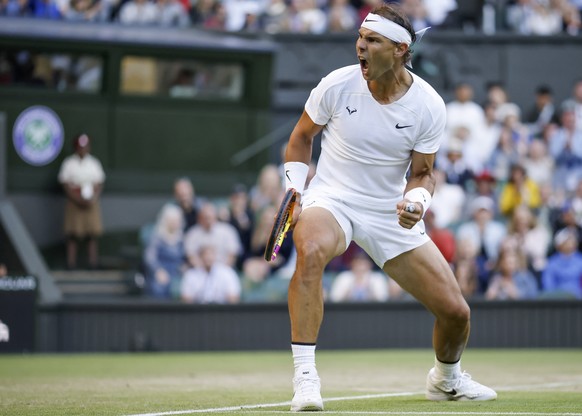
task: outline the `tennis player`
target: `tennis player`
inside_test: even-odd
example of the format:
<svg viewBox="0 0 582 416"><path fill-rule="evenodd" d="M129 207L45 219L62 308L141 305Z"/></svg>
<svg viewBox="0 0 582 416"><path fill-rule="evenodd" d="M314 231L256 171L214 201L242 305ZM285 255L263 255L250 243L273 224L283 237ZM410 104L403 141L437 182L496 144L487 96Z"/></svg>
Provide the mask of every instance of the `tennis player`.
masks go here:
<svg viewBox="0 0 582 416"><path fill-rule="evenodd" d="M427 377L426 396L429 400L491 400L497 398L495 391L476 382L461 370L460 360L469 335L470 311L449 266L435 245L426 234L422 217L429 207L434 189L433 164L443 136L446 118L444 101L429 84L406 68L416 36L408 19L397 5L381 5L374 9L362 22L356 47L359 63L333 71L312 90L303 113L290 136L285 156L286 187L297 189L301 196L294 213L294 240L298 254L297 266L289 287L289 307L295 375L293 380L294 392L291 411L313 411L324 410L315 362L315 349L323 314L322 274L329 261L344 252L352 240L362 247L379 267L430 310L436 318L433 335L435 362ZM315 176L305 192L304 186L312 153L313 139L322 131L322 150Z"/></svg>

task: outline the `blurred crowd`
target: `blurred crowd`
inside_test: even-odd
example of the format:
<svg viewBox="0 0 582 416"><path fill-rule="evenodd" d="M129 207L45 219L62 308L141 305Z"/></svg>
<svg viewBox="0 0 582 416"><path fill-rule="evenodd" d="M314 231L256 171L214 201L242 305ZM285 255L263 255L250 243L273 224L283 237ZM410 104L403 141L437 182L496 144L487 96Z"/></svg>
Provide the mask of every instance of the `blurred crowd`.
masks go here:
<svg viewBox="0 0 582 416"><path fill-rule="evenodd" d="M424 217L428 232L451 266L466 298L482 298L492 300L550 298L582 298L582 79L573 85L571 98L556 103L551 89L541 84L533 94L531 108L521 108L510 100L503 85L496 83L488 85L486 102L478 103L473 100L473 86L464 82L456 86L454 99L447 103L446 138L437 155L435 174L437 182L432 205ZM283 300L295 265L295 253L290 232L275 262L264 262L263 254L275 213L284 193L281 165L268 164L261 170L254 185L249 189L242 184L236 185L227 199L208 200L197 196L192 182L185 177L175 181L173 201L161 210L157 223L143 229L145 289L149 295L160 298L180 298L186 302L215 303ZM347 251L329 264L324 277L325 295L330 302L382 301L409 297L389 276L385 276L358 246L350 245ZM313 161L306 186L318 169Z"/></svg>
<svg viewBox="0 0 582 416"><path fill-rule="evenodd" d="M0 0L0 16L51 19L91 22L115 22L125 25L176 27L196 27L233 32L245 31L271 33L308 33L313 34L351 32L357 29L368 12L383 0ZM416 30L427 27L462 30L466 32L483 32L489 34L499 30L523 34L548 35L563 33L577 36L581 27L582 0L401 0L392 2L400 3L410 18Z"/></svg>

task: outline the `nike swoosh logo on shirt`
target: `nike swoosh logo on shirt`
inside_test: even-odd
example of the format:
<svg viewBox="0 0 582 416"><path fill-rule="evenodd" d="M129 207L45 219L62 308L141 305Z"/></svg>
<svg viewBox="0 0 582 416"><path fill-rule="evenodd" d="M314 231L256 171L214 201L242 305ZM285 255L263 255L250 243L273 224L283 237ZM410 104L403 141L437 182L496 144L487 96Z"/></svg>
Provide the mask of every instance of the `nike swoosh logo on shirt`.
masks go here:
<svg viewBox="0 0 582 416"><path fill-rule="evenodd" d="M395 126L397 130L398 129L402 129L410 127L412 127L412 125L408 125L400 126L399 123Z"/></svg>

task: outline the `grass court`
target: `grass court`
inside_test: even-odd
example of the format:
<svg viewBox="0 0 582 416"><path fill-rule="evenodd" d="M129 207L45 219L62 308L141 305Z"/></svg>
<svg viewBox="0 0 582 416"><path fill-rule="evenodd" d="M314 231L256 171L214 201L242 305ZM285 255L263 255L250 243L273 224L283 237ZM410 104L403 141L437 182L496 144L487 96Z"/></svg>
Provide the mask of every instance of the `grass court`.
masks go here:
<svg viewBox="0 0 582 416"><path fill-rule="evenodd" d="M292 361L290 351L268 352L226 352L107 354L0 355L0 415L9 416L98 416L160 416L210 414L215 415L274 415L288 413L291 396ZM497 390L499 400L491 402L430 402L424 399L423 391L426 374L432 365L433 355L432 350L384 350L328 351L321 349L316 352L326 415L509 415L538 416L549 415L582 416L582 350L490 350L468 349L463 358L463 368L477 380Z"/></svg>

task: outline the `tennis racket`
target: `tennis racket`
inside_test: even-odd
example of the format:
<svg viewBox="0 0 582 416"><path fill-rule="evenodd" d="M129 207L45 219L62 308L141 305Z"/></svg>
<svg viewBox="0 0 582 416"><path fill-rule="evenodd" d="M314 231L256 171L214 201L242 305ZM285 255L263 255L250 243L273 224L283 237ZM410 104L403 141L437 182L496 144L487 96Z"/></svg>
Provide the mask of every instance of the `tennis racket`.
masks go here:
<svg viewBox="0 0 582 416"><path fill-rule="evenodd" d="M276 216L265 250L264 257L266 261L274 261L281 247L292 222L294 206L296 201L297 193L295 189L291 188L286 193L282 201Z"/></svg>

